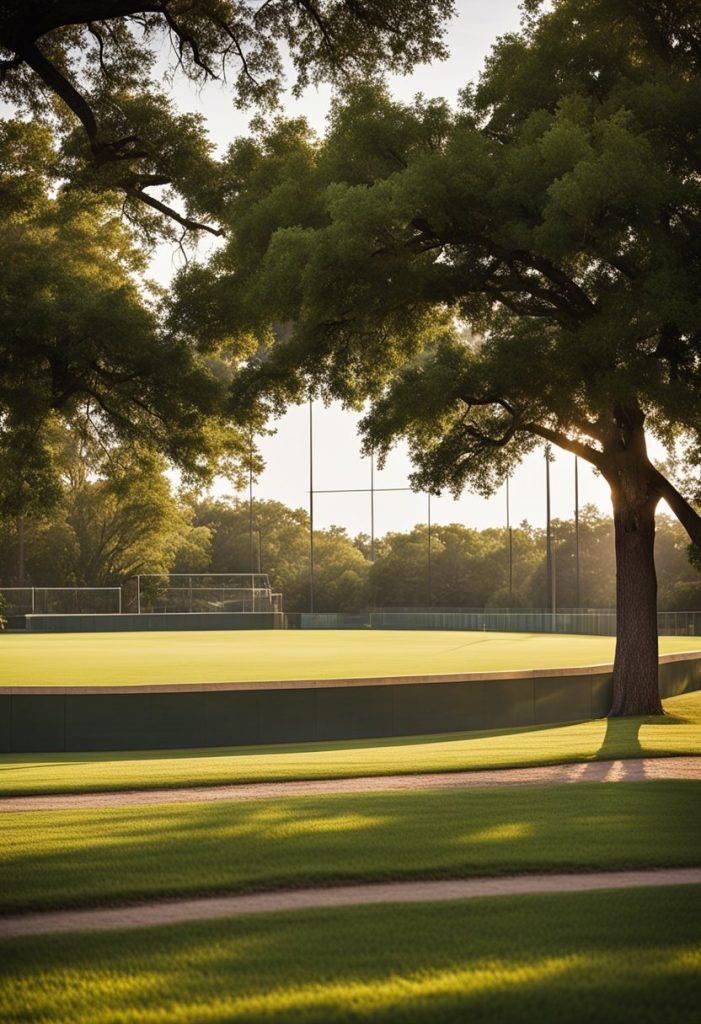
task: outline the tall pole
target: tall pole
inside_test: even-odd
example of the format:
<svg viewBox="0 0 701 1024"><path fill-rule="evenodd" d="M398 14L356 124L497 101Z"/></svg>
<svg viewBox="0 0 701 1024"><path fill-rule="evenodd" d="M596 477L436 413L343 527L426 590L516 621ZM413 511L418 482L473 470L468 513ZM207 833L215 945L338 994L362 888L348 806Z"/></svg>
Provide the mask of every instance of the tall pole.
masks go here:
<svg viewBox="0 0 701 1024"><path fill-rule="evenodd" d="M371 450L370 457L370 520L371 524L370 547L370 562L375 563L375 539L374 516L374 451Z"/></svg>
<svg viewBox="0 0 701 1024"><path fill-rule="evenodd" d="M427 574L428 604L430 608L433 604L432 585L432 544L431 515L431 495L429 491L427 498Z"/></svg>
<svg viewBox="0 0 701 1024"><path fill-rule="evenodd" d="M547 588L547 608L551 613L554 611L553 600L553 581L552 572L553 568L552 551L551 512L550 471L550 452L546 446L545 456L546 464L546 566Z"/></svg>
<svg viewBox="0 0 701 1024"><path fill-rule="evenodd" d="M580 571L580 548L579 525L579 498L578 475L578 456L575 454L574 480L575 482L575 553L576 575L576 606L579 610L581 606Z"/></svg>
<svg viewBox="0 0 701 1024"><path fill-rule="evenodd" d="M510 479L507 475L506 482L506 520L509 564L509 605L511 608L513 601L513 543L512 530L510 520Z"/></svg>
<svg viewBox="0 0 701 1024"><path fill-rule="evenodd" d="M313 401L310 393L309 402L309 499L310 521L310 612L314 612L315 567L314 562L314 498L313 475Z"/></svg>
<svg viewBox="0 0 701 1024"><path fill-rule="evenodd" d="M251 433L249 448L249 564L250 572L254 573L254 549L253 526L253 441Z"/></svg>
<svg viewBox="0 0 701 1024"><path fill-rule="evenodd" d="M21 588L24 584L25 570L25 522L24 518L20 516L17 520L18 554L18 584Z"/></svg>

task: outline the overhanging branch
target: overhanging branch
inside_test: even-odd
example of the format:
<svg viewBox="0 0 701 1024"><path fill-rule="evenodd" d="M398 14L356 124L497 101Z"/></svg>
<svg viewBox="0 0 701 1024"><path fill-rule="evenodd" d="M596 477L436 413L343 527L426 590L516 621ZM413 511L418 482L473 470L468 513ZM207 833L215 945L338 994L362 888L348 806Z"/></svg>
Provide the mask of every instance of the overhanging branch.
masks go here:
<svg viewBox="0 0 701 1024"><path fill-rule="evenodd" d="M197 231L205 231L220 238L225 233L223 228L216 228L204 223L199 222L182 215L172 208L141 190L126 186L124 190L125 194L149 206L180 224L188 230Z"/></svg>
<svg viewBox="0 0 701 1024"><path fill-rule="evenodd" d="M574 454L595 466L599 470L603 470L605 466L605 458L603 453L580 441L570 438L564 433L533 422L527 422L522 425L522 429Z"/></svg>
<svg viewBox="0 0 701 1024"><path fill-rule="evenodd" d="M664 477L658 470L654 470L654 481L662 498L666 501L672 511L684 528L694 544L701 549L701 518L689 503L674 486L671 482Z"/></svg>

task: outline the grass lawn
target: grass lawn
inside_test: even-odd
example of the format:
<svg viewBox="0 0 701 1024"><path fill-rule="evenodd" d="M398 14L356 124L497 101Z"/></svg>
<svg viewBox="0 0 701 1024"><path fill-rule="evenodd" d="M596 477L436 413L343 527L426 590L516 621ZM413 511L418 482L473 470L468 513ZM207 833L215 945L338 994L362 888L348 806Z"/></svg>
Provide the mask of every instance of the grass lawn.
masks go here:
<svg viewBox="0 0 701 1024"><path fill-rule="evenodd" d="M614 638L581 636L451 631L283 631L226 631L78 634L12 634L0 637L0 678L6 686L40 685L44 686L154 684L309 679L412 675L565 667L609 663L613 660ZM701 639L693 637L663 637L660 641L661 653L700 649Z"/></svg>
<svg viewBox="0 0 701 1024"><path fill-rule="evenodd" d="M701 996L700 887L679 887L484 899L452 903L363 907L267 915L143 930L30 938L0 944L0 1016L5 1020L54 1024L183 1024L197 1020L198 1024L349 1024L356 1021L377 1024L537 1024L565 1020L573 1024L696 1024Z"/></svg>
<svg viewBox="0 0 701 1024"><path fill-rule="evenodd" d="M12 812L2 813L0 911L112 903L177 895L261 889L343 881L417 877L454 877L538 871L693 865L700 863L701 823L698 813L701 784L688 781L649 781L645 782L546 787L339 795L236 803L220 802L66 811Z"/></svg>
<svg viewBox="0 0 701 1024"><path fill-rule="evenodd" d="M665 700L665 717L597 720L558 726L399 738L285 746L225 748L168 751L0 755L0 795L188 786L286 779L331 778L411 772L451 771L646 756L701 754L701 691Z"/></svg>

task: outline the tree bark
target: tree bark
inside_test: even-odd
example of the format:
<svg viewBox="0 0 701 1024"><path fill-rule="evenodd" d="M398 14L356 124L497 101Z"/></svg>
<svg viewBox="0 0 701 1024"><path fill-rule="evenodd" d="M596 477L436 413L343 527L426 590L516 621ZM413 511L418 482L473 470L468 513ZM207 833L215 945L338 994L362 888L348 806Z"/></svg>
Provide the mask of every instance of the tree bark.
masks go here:
<svg viewBox="0 0 701 1024"><path fill-rule="evenodd" d="M622 425L615 452L605 474L611 487L614 516L616 571L617 634L613 676L613 699L610 716L662 714L658 677L657 582L654 558L655 512L660 496L656 471L647 457L642 415L634 415Z"/></svg>
<svg viewBox="0 0 701 1024"><path fill-rule="evenodd" d="M620 493L614 499L614 516L616 567L617 629L613 681L613 699L610 716L662 714L658 676L657 584L654 556L655 522L655 501L636 504L627 501Z"/></svg>

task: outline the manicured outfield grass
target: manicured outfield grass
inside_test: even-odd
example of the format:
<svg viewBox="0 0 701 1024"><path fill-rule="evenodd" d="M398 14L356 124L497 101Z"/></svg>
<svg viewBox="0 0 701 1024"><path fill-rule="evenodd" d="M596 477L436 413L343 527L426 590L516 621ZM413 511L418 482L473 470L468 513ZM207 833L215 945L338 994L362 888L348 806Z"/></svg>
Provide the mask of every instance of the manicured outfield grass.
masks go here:
<svg viewBox="0 0 701 1024"><path fill-rule="evenodd" d="M696 1024L701 996L700 887L677 887L473 900L451 903L363 907L269 915L143 930L34 938L0 944L0 1015L6 1020L60 1024L183 1024L195 1021L210 1024L346 1024L351 1021L378 1024L541 1024L565 1020L571 1024Z"/></svg>
<svg viewBox="0 0 701 1024"><path fill-rule="evenodd" d="M645 756L701 754L701 691L665 700L665 717L598 720L559 726L400 738L299 745L168 751L0 755L0 795L170 787L294 779L332 778L412 772L424 773Z"/></svg>
<svg viewBox="0 0 701 1024"><path fill-rule="evenodd" d="M74 811L2 813L1 911L122 902L175 895L327 884L339 881L418 877L454 877L536 871L697 865L701 848L700 783L681 781L647 782L523 788L362 794L234 803L200 803Z"/></svg>
<svg viewBox="0 0 701 1024"><path fill-rule="evenodd" d="M614 638L602 637L504 633L423 631L239 631L78 634L13 634L0 637L0 678L4 685L23 686L162 684L192 682L220 682L415 675L564 667L609 663L613 660ZM661 653L700 649L700 638L686 637L661 637Z"/></svg>

